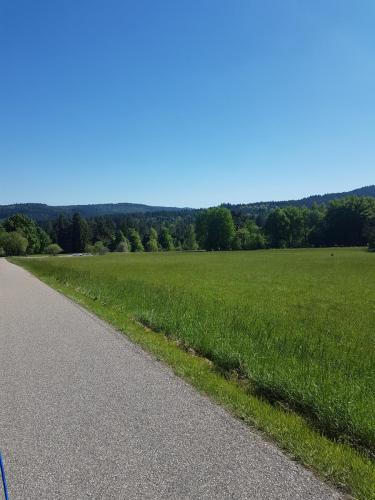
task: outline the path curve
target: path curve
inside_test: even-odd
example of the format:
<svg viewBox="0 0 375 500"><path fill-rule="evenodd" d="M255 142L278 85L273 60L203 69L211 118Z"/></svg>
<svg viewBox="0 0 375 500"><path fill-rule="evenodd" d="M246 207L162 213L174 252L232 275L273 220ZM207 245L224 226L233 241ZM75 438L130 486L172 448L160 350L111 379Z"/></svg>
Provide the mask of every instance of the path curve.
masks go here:
<svg viewBox="0 0 375 500"><path fill-rule="evenodd" d="M275 446L234 418L173 374L170 369L157 361L107 325L20 268L0 258L0 446L5 460L11 499L177 499L339 499L340 495L301 466L290 460Z"/></svg>

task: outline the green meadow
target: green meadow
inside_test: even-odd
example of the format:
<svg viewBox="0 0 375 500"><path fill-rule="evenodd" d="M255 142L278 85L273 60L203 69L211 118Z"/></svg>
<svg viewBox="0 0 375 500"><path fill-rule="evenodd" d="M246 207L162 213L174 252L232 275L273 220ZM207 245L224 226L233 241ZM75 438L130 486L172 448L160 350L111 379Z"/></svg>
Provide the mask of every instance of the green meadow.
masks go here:
<svg viewBox="0 0 375 500"><path fill-rule="evenodd" d="M302 419L309 432L360 457L369 469L361 479L338 479L340 471L329 474L319 463L319 458L306 459L303 452L294 454L348 490L363 498L370 497L369 490L361 486L373 465L372 459L375 448L375 364L374 347L375 325L375 255L362 248L336 248L330 249L267 250L248 252L181 252L110 254L98 257L57 257L12 259L56 287L66 292L106 318L119 327L122 320L143 326L144 335L159 338L161 333L174 342L176 349L187 351L193 359L200 355L214 372L280 414L295 415ZM269 433L290 451L295 449L270 429ZM256 423L261 429L265 429L259 416Z"/></svg>

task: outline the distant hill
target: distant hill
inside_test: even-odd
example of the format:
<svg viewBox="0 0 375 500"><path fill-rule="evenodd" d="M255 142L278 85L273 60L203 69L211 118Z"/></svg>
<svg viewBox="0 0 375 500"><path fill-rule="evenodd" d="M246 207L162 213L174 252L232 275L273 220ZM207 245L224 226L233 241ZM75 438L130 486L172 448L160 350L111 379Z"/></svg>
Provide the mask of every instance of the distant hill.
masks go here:
<svg viewBox="0 0 375 500"><path fill-rule="evenodd" d="M366 196L375 197L375 185L371 185L345 192L324 194L325 195L314 195L296 200L271 201L242 204L228 204L226 203L222 205L233 210L240 210L246 213L256 215L260 213L266 213L275 208L280 207L280 208L288 206L304 206L309 208L316 204L320 205L325 204L335 199L343 198L349 196Z"/></svg>
<svg viewBox="0 0 375 500"><path fill-rule="evenodd" d="M163 212L177 212L190 211L193 209L185 208L153 206L131 203L77 205L59 206L51 206L39 203L23 203L25 204L0 205L0 220L8 217L16 213L21 213L30 217L39 222L43 222L57 218L59 214L71 215L76 212L80 212L83 217L92 217L106 215L114 215L141 214ZM341 198L352 195L361 196L370 196L375 197L375 185L371 185L346 192L315 195L297 200L271 201L239 204L230 204L226 203L221 205L234 210L240 210L246 213L254 215L268 212L272 209L277 207L294 206L302 206L311 207L314 203L319 204L327 203L334 199Z"/></svg>
<svg viewBox="0 0 375 500"><path fill-rule="evenodd" d="M141 204L126 203L108 204L75 205L61 206L51 206L46 204L36 203L21 203L23 204L0 205L0 220L8 217L16 213L20 213L28 216L39 222L43 222L57 218L60 213L69 216L78 211L83 216L88 218L97 216L108 215L123 215L139 213L172 212L180 211L185 209L173 207L168 207L152 206Z"/></svg>

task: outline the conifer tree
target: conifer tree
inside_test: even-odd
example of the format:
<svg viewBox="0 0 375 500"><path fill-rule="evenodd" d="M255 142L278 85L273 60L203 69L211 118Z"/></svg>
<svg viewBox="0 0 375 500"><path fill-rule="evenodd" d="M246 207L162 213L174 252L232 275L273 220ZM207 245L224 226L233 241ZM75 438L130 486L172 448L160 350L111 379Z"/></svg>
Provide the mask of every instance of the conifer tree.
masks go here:
<svg viewBox="0 0 375 500"><path fill-rule="evenodd" d="M79 213L75 213L72 220L72 252L84 252L86 248L90 241L89 228L87 222Z"/></svg>

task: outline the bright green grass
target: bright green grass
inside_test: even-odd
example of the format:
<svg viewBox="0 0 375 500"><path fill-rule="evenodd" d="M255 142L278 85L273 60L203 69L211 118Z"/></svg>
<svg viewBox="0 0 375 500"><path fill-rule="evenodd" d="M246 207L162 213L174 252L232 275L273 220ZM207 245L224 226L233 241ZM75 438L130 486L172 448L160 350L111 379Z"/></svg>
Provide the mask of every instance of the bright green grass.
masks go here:
<svg viewBox="0 0 375 500"><path fill-rule="evenodd" d="M375 321L375 257L363 249L317 249L301 250L213 253L180 253L108 255L104 257L20 259L16 261L50 282L54 281L82 297L108 310L116 317L134 318L155 330L159 330L210 359L216 368L245 379L246 390L253 395L259 395L279 405L275 410L280 414L281 408L293 408L304 416L312 426L337 441L346 442L368 454L375 449L374 333ZM293 449L293 453L320 470L319 460L314 460ZM270 429L265 429L291 451L292 446ZM339 481L353 491L357 491L353 479ZM330 475L323 469L324 474L337 479L336 472ZM261 419L254 419L262 429Z"/></svg>

